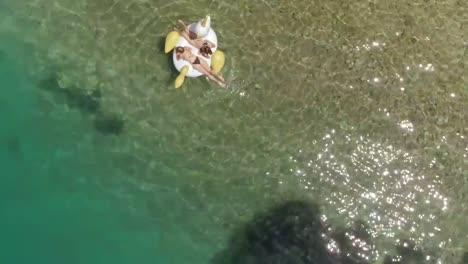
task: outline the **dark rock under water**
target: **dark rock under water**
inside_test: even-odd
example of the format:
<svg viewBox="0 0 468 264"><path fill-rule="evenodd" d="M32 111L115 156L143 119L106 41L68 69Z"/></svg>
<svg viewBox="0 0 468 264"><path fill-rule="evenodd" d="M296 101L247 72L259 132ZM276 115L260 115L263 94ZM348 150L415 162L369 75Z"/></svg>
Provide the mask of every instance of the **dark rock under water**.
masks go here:
<svg viewBox="0 0 468 264"><path fill-rule="evenodd" d="M330 228L323 223L320 218L320 209L316 204L305 201L287 201L256 215L247 223L236 230L231 237L227 247L213 257L211 264L374 264L371 260L366 259L358 247L354 246L349 237L350 233L353 238L364 242L372 248L372 240L368 230L368 224L358 219L351 228ZM410 240L400 239L398 244L388 251L396 254L384 256L383 264L414 264L437 263L437 258L429 253L418 249ZM330 240L334 242L338 250L329 250ZM468 264L468 252L461 263Z"/></svg>
<svg viewBox="0 0 468 264"><path fill-rule="evenodd" d="M123 132L124 124L124 120L118 116L114 114L99 114L101 115L97 115L94 121L94 128L99 132L103 134L114 135L118 135L122 133Z"/></svg>
<svg viewBox="0 0 468 264"><path fill-rule="evenodd" d="M227 263L232 264L280 264L333 263L337 263L336 258L330 255L326 248L325 242L321 235L323 231L323 227L320 220L320 211L317 205L303 201L290 201L269 209L267 212L259 214L244 226L239 229L232 237L227 248L215 256L212 263L215 264Z"/></svg>

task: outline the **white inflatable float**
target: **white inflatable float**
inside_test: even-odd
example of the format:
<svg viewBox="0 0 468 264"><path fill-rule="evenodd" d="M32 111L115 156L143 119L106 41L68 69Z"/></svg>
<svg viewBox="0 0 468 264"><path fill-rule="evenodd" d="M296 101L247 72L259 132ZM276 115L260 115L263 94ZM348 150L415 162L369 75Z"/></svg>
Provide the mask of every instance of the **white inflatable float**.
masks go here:
<svg viewBox="0 0 468 264"><path fill-rule="evenodd" d="M190 44L185 38L181 36L179 32L175 31L170 32L166 37L165 48L165 52L168 53L172 50L173 63L175 67L180 73L175 82L175 87L178 88L183 84L185 77L198 77L203 75L202 73L194 69L190 63L182 59L178 60L176 58L176 54L175 47L188 47L192 48L192 53L197 56L200 60L202 59L206 61L216 74L221 70L224 65L225 60L224 53L218 49L218 44L216 32L211 27L211 21L210 16L207 16L203 19L196 23L191 23L188 27L191 32L197 35L197 39L206 40L214 44L215 48L211 48L212 54L208 60L206 57L200 55L198 51L199 49Z"/></svg>

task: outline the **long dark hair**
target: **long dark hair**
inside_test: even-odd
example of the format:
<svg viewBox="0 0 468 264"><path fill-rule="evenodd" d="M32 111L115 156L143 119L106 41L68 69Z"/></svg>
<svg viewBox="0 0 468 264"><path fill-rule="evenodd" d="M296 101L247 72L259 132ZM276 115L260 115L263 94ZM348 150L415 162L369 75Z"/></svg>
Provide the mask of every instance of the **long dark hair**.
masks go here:
<svg viewBox="0 0 468 264"><path fill-rule="evenodd" d="M210 55L212 55L212 51L208 44L205 42L199 50L201 54L203 54L207 56Z"/></svg>
<svg viewBox="0 0 468 264"><path fill-rule="evenodd" d="M176 53L182 53L186 50L182 47L177 47L176 49Z"/></svg>

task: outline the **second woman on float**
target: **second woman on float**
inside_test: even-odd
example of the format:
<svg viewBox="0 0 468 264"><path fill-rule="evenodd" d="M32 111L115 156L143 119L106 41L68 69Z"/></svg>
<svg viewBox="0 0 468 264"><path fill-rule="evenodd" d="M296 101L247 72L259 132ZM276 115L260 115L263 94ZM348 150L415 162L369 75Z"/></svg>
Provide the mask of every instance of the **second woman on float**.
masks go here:
<svg viewBox="0 0 468 264"><path fill-rule="evenodd" d="M209 78L217 83L222 87L226 87L225 81L223 77L221 75L217 74L211 69L206 61L202 58L200 58L191 52L192 48L185 46L187 47L182 47L178 46L180 47L176 47L176 59L178 60L182 59L190 63L194 69L205 75Z"/></svg>

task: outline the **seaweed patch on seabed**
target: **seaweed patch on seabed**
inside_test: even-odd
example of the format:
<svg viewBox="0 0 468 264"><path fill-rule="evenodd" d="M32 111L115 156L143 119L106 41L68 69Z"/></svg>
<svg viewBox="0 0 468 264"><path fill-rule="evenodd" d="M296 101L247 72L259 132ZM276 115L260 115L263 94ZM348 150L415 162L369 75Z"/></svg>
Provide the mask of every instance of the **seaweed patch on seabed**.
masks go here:
<svg viewBox="0 0 468 264"><path fill-rule="evenodd" d="M4 147L6 149L9 155L17 160L21 160L23 159L23 155L22 146L21 142L19 138L15 136L13 136L8 138L7 138L0 142L3 148Z"/></svg>
<svg viewBox="0 0 468 264"><path fill-rule="evenodd" d="M89 115L94 119L93 124L93 128L100 133L108 135L119 135L123 132L124 124L124 120L116 114L107 113L102 110L101 103L102 94L100 90L96 89L91 92L89 92L74 86L63 88L60 85L56 75L52 75L47 78L39 82L38 87L43 90L48 91L61 98L65 101L65 104L72 108L77 109L81 112Z"/></svg>
<svg viewBox="0 0 468 264"><path fill-rule="evenodd" d="M2 50L0 50L0 62L6 60L6 53Z"/></svg>
<svg viewBox="0 0 468 264"><path fill-rule="evenodd" d="M468 251L466 252L465 252L463 256L462 263L460 264L468 264Z"/></svg>

